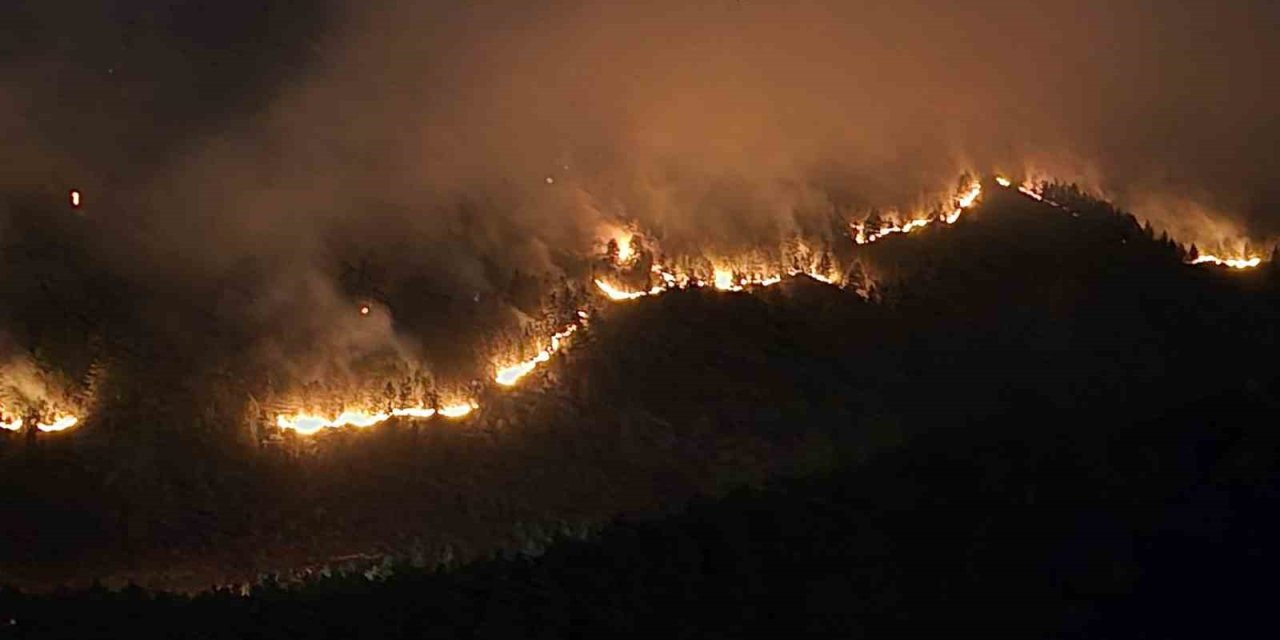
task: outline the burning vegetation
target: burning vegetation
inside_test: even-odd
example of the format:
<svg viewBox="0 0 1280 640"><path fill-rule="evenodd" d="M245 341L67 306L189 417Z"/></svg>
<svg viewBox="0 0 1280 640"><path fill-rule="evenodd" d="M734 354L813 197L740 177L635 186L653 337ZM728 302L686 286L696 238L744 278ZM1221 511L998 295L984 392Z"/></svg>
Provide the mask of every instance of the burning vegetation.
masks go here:
<svg viewBox="0 0 1280 640"><path fill-rule="evenodd" d="M955 194L925 214L876 213L847 224L848 238L832 240L792 237L771 248L758 248L732 255L699 253L691 255L664 252L658 238L642 230L634 221L604 224L599 231L599 249L588 281L604 299L613 303L660 295L671 290L706 289L731 293L769 288L791 278L803 277L834 287L851 287L865 298L871 295L875 287L852 248L868 246L891 236L911 234L925 228L952 226L983 200L983 182L967 174L960 179ZM272 426L304 436L342 427L366 428L393 420L464 419L482 407L475 382L441 395L431 382L412 393L350 393L341 385L319 396L332 399L318 402L315 390L286 394L296 399L266 403L277 408L268 420ZM571 318L540 338L531 334L491 357L491 382L498 389L515 387L561 352L575 335L586 329L592 311L589 303L568 310ZM41 432L65 431L81 424L84 416L56 403L27 401L11 392L0 406L0 429L18 431L27 425ZM1074 211L1048 194L1048 181L1016 183L1005 176L994 176L993 184L1064 211ZM1238 270L1256 268L1264 262L1258 255L1222 256L1192 250L1186 252L1186 262L1195 265L1215 265ZM357 306L359 316L372 316L373 304L365 301ZM72 204L78 206L79 191L71 191Z"/></svg>

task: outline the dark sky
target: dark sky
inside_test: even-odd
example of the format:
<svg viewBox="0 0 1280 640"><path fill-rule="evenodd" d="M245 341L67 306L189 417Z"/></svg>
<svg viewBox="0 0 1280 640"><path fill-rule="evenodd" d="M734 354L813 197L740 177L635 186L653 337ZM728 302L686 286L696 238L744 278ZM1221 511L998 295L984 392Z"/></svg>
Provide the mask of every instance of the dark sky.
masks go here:
<svg viewBox="0 0 1280 640"><path fill-rule="evenodd" d="M1005 0L864 2L836 1L475 2L114 0L10 0L0 12L3 53L0 116L7 146L2 186L9 192L77 184L144 235L123 231L129 255L162 258L183 246L181 269L215 273L247 255L293 252L308 262L336 230L354 242L415 241L429 247L465 231L471 244L435 264L462 281L483 280L480 256L493 253L544 268L555 249L581 247L599 220L619 213L701 242L745 242L797 225L806 212L836 201L853 206L909 206L946 187L963 168L1025 174L1044 171L1097 188L1189 240L1208 242L1268 241L1279 228L1276 146L1280 139L1271 69L1280 59L1278 3L1132 0L1034 3Z"/></svg>

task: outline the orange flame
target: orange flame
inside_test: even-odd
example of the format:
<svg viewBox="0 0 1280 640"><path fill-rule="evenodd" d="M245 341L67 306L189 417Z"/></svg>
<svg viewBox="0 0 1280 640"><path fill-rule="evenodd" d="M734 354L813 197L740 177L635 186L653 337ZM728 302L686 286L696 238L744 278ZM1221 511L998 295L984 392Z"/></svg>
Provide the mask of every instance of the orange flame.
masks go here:
<svg viewBox="0 0 1280 640"><path fill-rule="evenodd" d="M1237 258L1223 258L1212 255L1200 255L1189 263L1193 265L1206 264L1213 264L1239 270L1249 269L1259 266L1262 262L1261 257Z"/></svg>
<svg viewBox="0 0 1280 640"><path fill-rule="evenodd" d="M513 386L540 365L550 360L552 356L561 349L564 340L576 332L580 325L575 323L568 326L563 330L551 336L548 346L540 351L533 358L508 366L499 368L495 376L495 382L503 386ZM579 317L585 321L587 317L586 311L578 311Z"/></svg>
<svg viewBox="0 0 1280 640"><path fill-rule="evenodd" d="M365 428L371 427L396 417L412 419L426 419L438 415L448 418L461 418L479 406L473 402L444 406L439 409L424 407L412 407L396 408L389 411L372 412L357 410L345 410L332 419L320 415L302 412L291 415L277 415L276 425L282 429L294 431L301 435L312 435L324 429L348 427Z"/></svg>
<svg viewBox="0 0 1280 640"><path fill-rule="evenodd" d="M855 243L861 245L872 243L892 234L906 234L927 226L937 221L950 225L958 221L964 212L974 206L982 196L982 187L980 181L975 180L954 198L955 207L948 213L939 218L925 217L914 218L905 222L890 222L884 223L877 229L869 229L865 221L849 224L854 232L853 237Z"/></svg>
<svg viewBox="0 0 1280 640"><path fill-rule="evenodd" d="M1192 265L1211 264L1237 270L1244 270L1257 267L1264 262L1262 258L1257 256L1237 257L1225 257L1209 254L1202 254L1187 263ZM1072 210L1067 206L1045 197L1038 187L1027 181L1016 189L1024 195L1059 209L1070 212L1074 216L1079 216L1078 212ZM1004 186L1007 181L997 177L997 182Z"/></svg>
<svg viewBox="0 0 1280 640"><path fill-rule="evenodd" d="M594 282L598 289L603 292L606 296L615 301L622 301L631 300L650 295L655 295L666 290L660 287L656 287L648 291L633 292L624 290L600 279L595 279Z"/></svg>
<svg viewBox="0 0 1280 640"><path fill-rule="evenodd" d="M397 408L383 411L347 409L332 417L306 412L276 415L276 425L281 429L293 431L301 435L313 435L325 429L352 427L363 429L377 425L394 418L425 419L437 416L450 419L459 419L467 416L480 408L479 402L472 400L431 408L422 406ZM513 386L540 365L546 362L563 347L565 340L585 324L589 316L586 311L577 311L578 321L550 337L548 346L526 361L498 369L494 381L503 386Z"/></svg>
<svg viewBox="0 0 1280 640"><path fill-rule="evenodd" d="M479 408L479 404L474 401L444 406L439 410L439 414L445 418L456 419L464 417L468 415Z"/></svg>
<svg viewBox="0 0 1280 640"><path fill-rule="evenodd" d="M68 430L74 427L80 423L80 418L65 414L57 414L52 422L37 422L35 426L38 431L49 433L60 432ZM9 420L0 417L0 429L11 431L20 431L26 423L24 419L20 417L13 418ZM6 415L6 412L0 409L0 416Z"/></svg>
<svg viewBox="0 0 1280 640"><path fill-rule="evenodd" d="M52 423L37 423L37 430L44 432L59 432L67 430L77 425L80 421L76 416L58 416Z"/></svg>
<svg viewBox="0 0 1280 640"><path fill-rule="evenodd" d="M633 241L637 234L635 229L612 223L603 224L603 236L602 241L606 244L611 240L617 245L617 252L615 264L619 266L625 266L633 262L637 256Z"/></svg>
<svg viewBox="0 0 1280 640"><path fill-rule="evenodd" d="M609 299L616 302L633 300L644 297L658 295L674 289L702 288L711 287L720 291L741 292L751 288L765 288L779 283L788 277L806 276L827 284L839 286L839 278L832 274L821 273L816 270L788 269L784 271L762 274L738 274L732 268L725 266L714 266L711 281L681 273L675 273L665 267L655 264L651 270L662 282L645 291L629 291L602 279L594 279L594 285Z"/></svg>

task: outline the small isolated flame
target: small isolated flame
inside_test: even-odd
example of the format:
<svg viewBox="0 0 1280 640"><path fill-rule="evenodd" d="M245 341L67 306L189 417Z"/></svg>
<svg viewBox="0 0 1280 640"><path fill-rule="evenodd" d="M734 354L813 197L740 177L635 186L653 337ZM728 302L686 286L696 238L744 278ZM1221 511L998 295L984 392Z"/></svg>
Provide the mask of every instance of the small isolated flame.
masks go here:
<svg viewBox="0 0 1280 640"><path fill-rule="evenodd" d="M713 274L713 282L714 286L717 290L726 291L738 288L735 284L732 271L720 268L715 268Z"/></svg>
<svg viewBox="0 0 1280 640"><path fill-rule="evenodd" d="M624 264L630 262L636 255L629 237L626 242L618 242L618 262Z"/></svg>
<svg viewBox="0 0 1280 640"><path fill-rule="evenodd" d="M625 227L614 223L608 223L602 226L601 242L607 244L610 240L614 242L618 248L615 262L616 266L626 266L635 261L637 254L633 242L637 232L632 228Z"/></svg>
<svg viewBox="0 0 1280 640"><path fill-rule="evenodd" d="M999 186L1006 188L1011 187L1013 183L1009 179L1002 176L996 176L995 180Z"/></svg>
<svg viewBox="0 0 1280 640"><path fill-rule="evenodd" d="M37 430L44 432L61 432L76 426L79 422L79 418L72 416L59 416L51 423L37 423Z"/></svg>
<svg viewBox="0 0 1280 640"><path fill-rule="evenodd" d="M362 305L359 309L360 315L365 316L369 315L371 308L367 305Z"/></svg>
<svg viewBox="0 0 1280 640"><path fill-rule="evenodd" d="M1038 201L1044 202L1045 200L1044 196L1032 186L1024 184L1018 187L1019 192Z"/></svg>
<svg viewBox="0 0 1280 640"><path fill-rule="evenodd" d="M634 292L626 291L597 278L594 282L598 289L602 291L609 299L616 301L620 301L633 300L642 297L662 292L665 289L657 288L647 291Z"/></svg>
<svg viewBox="0 0 1280 640"><path fill-rule="evenodd" d="M81 205L81 191L72 189L69 193L70 203L73 208L79 208Z"/></svg>
<svg viewBox="0 0 1280 640"><path fill-rule="evenodd" d="M563 330L555 334L550 338L549 345L540 351L534 357L519 363L498 369L494 380L501 386L513 386L540 365L549 361L554 354L559 351L562 346L563 341L576 332L580 325L575 323L568 326ZM578 311L579 317L584 320L588 317L584 311Z"/></svg>
<svg viewBox="0 0 1280 640"><path fill-rule="evenodd" d="M469 402L456 404L443 407L439 410L439 414L446 418L455 419L464 417L468 415L479 408L479 404L473 401Z"/></svg>
<svg viewBox="0 0 1280 640"><path fill-rule="evenodd" d="M1239 258L1223 258L1212 255L1200 255L1189 263L1194 265L1205 264L1212 264L1240 270L1254 268L1260 265L1262 261L1261 257Z"/></svg>

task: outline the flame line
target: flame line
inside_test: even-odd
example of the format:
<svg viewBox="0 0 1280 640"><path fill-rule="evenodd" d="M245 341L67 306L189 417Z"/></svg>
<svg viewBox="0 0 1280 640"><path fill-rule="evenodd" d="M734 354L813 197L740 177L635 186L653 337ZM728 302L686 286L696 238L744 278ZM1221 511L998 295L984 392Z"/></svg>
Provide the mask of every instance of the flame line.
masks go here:
<svg viewBox="0 0 1280 640"><path fill-rule="evenodd" d="M1226 258L1210 254L1202 254L1186 262L1191 265L1212 264L1238 270L1245 270L1257 267L1263 263L1263 259L1257 255L1241 258ZM1018 192L1037 201L1070 213L1074 216L1078 216L1079 212L1069 207L1044 196L1044 194L1027 183L1017 186ZM1006 178L996 177L997 183L1007 188L1012 187L1012 182Z"/></svg>

